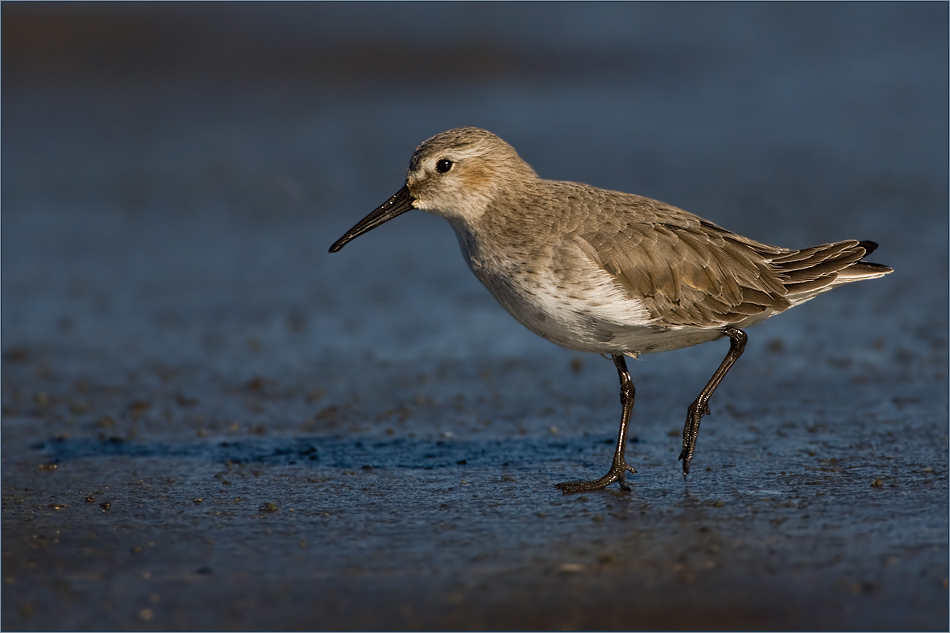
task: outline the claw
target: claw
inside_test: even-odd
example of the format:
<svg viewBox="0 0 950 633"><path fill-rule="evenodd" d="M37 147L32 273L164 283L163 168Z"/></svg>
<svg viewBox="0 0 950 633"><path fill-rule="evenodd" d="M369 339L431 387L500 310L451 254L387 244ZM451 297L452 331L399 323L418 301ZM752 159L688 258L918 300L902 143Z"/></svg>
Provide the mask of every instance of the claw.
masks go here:
<svg viewBox="0 0 950 633"><path fill-rule="evenodd" d="M570 494L584 492L589 492L603 489L615 482L619 482L620 489L624 491L630 491L631 489L624 480L624 476L627 471L633 473L637 472L634 468L625 463L613 465L608 473L599 479L587 481L565 482L559 483L555 486L566 494Z"/></svg>

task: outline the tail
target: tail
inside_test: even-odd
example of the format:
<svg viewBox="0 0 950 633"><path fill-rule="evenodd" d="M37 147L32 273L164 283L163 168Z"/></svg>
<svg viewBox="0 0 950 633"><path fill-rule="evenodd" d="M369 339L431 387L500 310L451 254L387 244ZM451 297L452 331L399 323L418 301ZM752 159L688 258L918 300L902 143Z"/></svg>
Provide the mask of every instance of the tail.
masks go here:
<svg viewBox="0 0 950 633"><path fill-rule="evenodd" d="M845 283L881 277L894 271L889 266L863 261L862 258L874 251L878 245L871 241L846 240L841 242L822 245L785 253L770 257L770 264L782 280L787 293L786 297L792 305L801 303Z"/></svg>

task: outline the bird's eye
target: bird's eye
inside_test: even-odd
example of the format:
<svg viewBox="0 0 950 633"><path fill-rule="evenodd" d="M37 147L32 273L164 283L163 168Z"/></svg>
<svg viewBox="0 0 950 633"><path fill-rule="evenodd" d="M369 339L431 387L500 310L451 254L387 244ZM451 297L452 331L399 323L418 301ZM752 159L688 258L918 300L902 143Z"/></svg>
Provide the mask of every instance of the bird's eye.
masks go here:
<svg viewBox="0 0 950 633"><path fill-rule="evenodd" d="M453 165L453 161L446 159L440 159L436 164L436 170L440 173L445 173L449 171Z"/></svg>

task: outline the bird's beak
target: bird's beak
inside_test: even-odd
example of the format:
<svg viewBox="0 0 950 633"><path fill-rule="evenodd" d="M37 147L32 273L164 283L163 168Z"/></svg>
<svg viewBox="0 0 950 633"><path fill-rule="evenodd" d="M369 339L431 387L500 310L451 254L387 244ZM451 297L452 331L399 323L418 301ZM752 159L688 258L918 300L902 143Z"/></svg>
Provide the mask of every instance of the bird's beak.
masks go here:
<svg viewBox="0 0 950 633"><path fill-rule="evenodd" d="M403 186L396 194L359 222L330 247L329 252L333 253L339 251L346 243L395 217L413 209L414 200L409 191L407 186Z"/></svg>

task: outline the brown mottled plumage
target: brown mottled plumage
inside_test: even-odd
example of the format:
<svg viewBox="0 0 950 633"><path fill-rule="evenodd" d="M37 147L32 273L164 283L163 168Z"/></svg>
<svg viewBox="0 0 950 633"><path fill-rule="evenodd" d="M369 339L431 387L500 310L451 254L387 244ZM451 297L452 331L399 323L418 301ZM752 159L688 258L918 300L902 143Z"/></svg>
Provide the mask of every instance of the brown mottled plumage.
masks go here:
<svg viewBox="0 0 950 633"><path fill-rule="evenodd" d="M334 253L353 238L406 211L418 208L447 218L455 229L463 254L475 275L517 320L542 337L570 349L611 355L620 376L623 416L611 471L596 481L558 484L567 493L603 488L633 470L623 458L634 389L623 356L674 350L728 336L731 350L698 398L689 407L681 456L684 473L688 473L701 418L708 410L708 400L744 348L746 328L844 283L883 276L893 269L860 260L877 246L873 242L849 240L798 250L769 246L731 232L683 210L641 196L599 189L588 185L540 179L509 145L492 133L476 128L458 128L436 135L418 146L411 160L406 185L388 201L356 225L329 249Z"/></svg>

